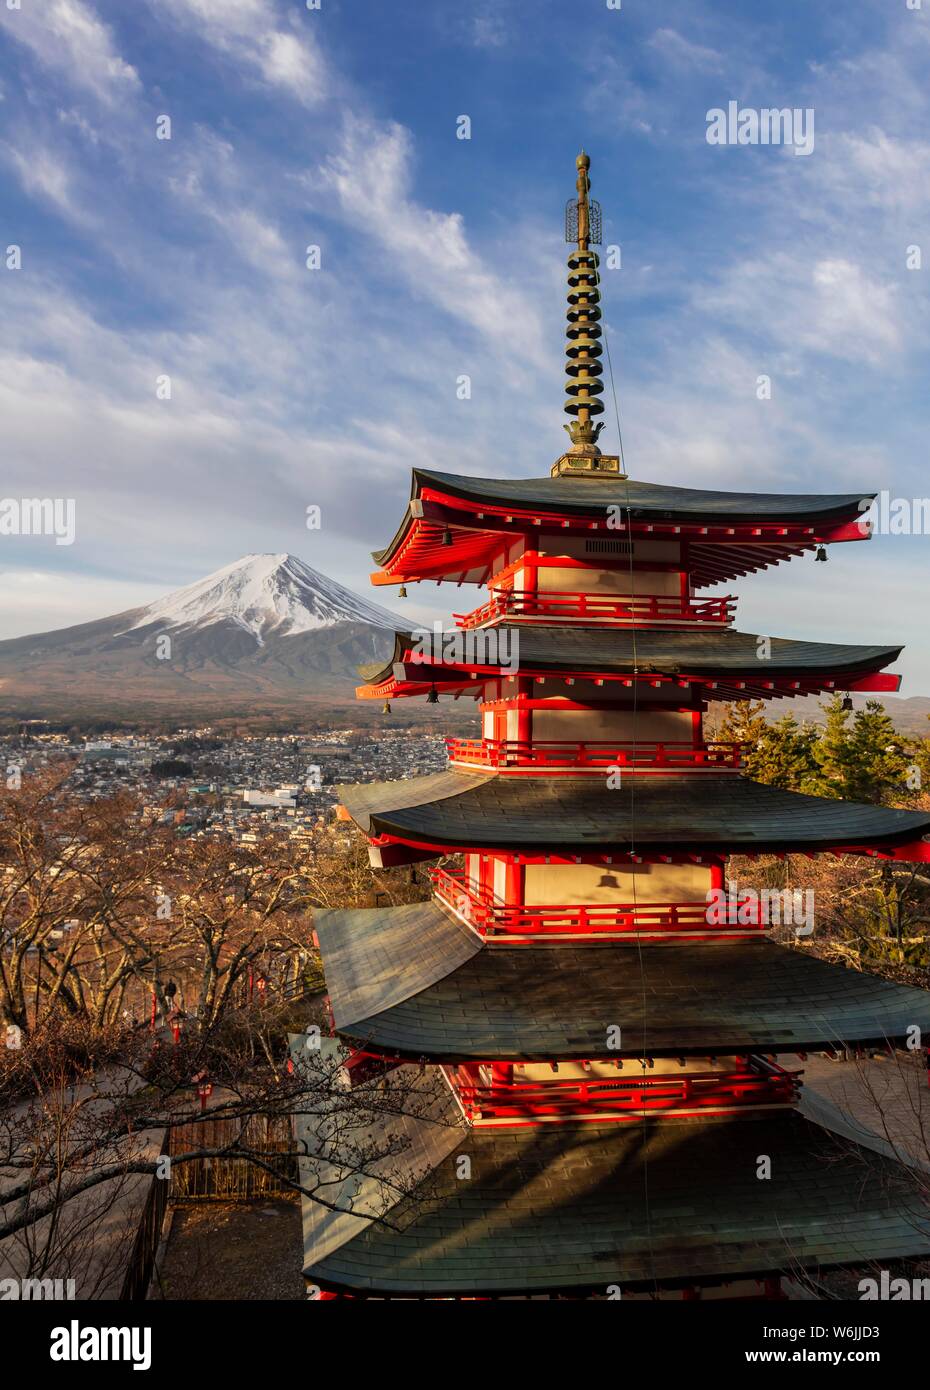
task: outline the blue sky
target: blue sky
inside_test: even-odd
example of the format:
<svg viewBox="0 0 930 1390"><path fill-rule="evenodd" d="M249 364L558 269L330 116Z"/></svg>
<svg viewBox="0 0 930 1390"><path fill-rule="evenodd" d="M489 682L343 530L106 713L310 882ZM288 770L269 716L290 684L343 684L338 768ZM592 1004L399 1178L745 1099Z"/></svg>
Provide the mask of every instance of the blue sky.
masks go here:
<svg viewBox="0 0 930 1390"><path fill-rule="evenodd" d="M543 475L563 447L564 210L581 144L591 153L593 192L605 208L605 240L622 246L622 269L604 274L606 319L620 394L627 464L634 478L745 490L854 491L882 488L907 499L927 491L930 236L930 1L885 0L688 3L684 1L527 0L351 0L170 0L0 0L0 247L22 246L22 270L0 269L0 495L75 497L77 542L5 537L0 552L0 637L53 628L131 607L252 551L287 551L364 592L370 552L390 538L404 506L411 464L496 476ZM737 585L740 627L777 635L906 642L904 694L930 694L927 536L833 548L829 567L800 560ZM781 147L708 145L706 112L733 99L743 106L813 108L817 143L808 158ZM462 608L462 595L430 586L399 607L412 621ZM306 506L322 507L322 529L306 530ZM321 269L305 268L307 245L321 246ZM926 268L907 269L907 247L918 245ZM772 400L756 399L759 375L772 377ZM471 400L456 399L456 378L472 377ZM156 399L156 379L171 376L171 400ZM456 139L458 116L471 117L471 140ZM171 140L155 139L161 115L171 116Z"/></svg>

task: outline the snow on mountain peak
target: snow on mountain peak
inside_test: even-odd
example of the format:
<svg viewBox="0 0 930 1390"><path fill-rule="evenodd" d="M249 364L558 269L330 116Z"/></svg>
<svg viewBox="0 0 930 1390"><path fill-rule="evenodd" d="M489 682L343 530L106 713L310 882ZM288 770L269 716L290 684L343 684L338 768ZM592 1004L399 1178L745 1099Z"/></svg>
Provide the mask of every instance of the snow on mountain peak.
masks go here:
<svg viewBox="0 0 930 1390"><path fill-rule="evenodd" d="M206 576L201 580L173 592L143 609L127 632L155 623L167 628L202 628L223 621L231 621L251 633L260 645L268 635L288 636L331 627L344 622L361 622L389 630L400 626L396 617L315 570L294 555L280 554L251 554Z"/></svg>

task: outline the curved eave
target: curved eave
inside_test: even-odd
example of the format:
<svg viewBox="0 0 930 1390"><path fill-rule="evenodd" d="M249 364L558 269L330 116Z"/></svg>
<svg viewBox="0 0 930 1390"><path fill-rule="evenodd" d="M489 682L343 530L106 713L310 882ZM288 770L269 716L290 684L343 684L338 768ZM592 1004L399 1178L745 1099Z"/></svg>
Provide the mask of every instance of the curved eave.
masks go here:
<svg viewBox="0 0 930 1390"><path fill-rule="evenodd" d="M478 1060L534 1061L776 1053L905 1043L913 1026L930 1032L930 993L830 963L764 939L676 944L580 943L523 944L519 949L485 942L434 902L405 907L317 912L315 922L336 1030L360 1046L393 1056L452 1064ZM606 1047L605 1020L623 1020L622 1046Z"/></svg>
<svg viewBox="0 0 930 1390"><path fill-rule="evenodd" d="M380 568L371 577L376 586L443 577L482 584L490 575L499 551L516 537L558 529L689 541L689 568L700 585L742 576L803 553L818 544L869 538L861 523L863 495L814 496L707 492L606 479L560 479L514 480L472 479L414 469L412 493L406 515L388 546L372 555ZM621 515L608 521L608 507L621 507Z"/></svg>
<svg viewBox="0 0 930 1390"><path fill-rule="evenodd" d="M725 700L822 693L837 690L892 692L899 690L901 676L881 672L901 655L902 647L865 647L772 639L772 658L762 663L756 656L758 637L729 630L701 635L657 633L641 629L556 629L552 636L539 627L520 629L519 670L470 660L427 664L418 658L412 633L397 633L391 660L358 668L366 683L356 688L358 698L392 698L420 695L435 687L437 691L483 693L484 682L515 674L532 679L558 678L633 683L632 668L637 667L637 683L706 686L708 698ZM447 635L467 646L476 639L452 630Z"/></svg>
<svg viewBox="0 0 930 1390"><path fill-rule="evenodd" d="M622 794L609 789L605 780L568 777L515 779L449 770L425 777L338 788L345 811L371 839L437 854L485 850L541 856L667 854L874 852L921 863L930 859L930 814L815 797L761 784L735 774L660 774L632 780Z"/></svg>
<svg viewBox="0 0 930 1390"><path fill-rule="evenodd" d="M448 1297L606 1293L609 1285L632 1290L697 1285L849 1265L877 1265L930 1252L930 1233L914 1193L914 1179L900 1165L849 1140L840 1145L823 1129L797 1113L735 1120L724 1118L636 1125L573 1125L502 1130L473 1129L433 1168L427 1199L407 1198L384 1221L348 1227L341 1245L325 1241L325 1218L305 1199L305 1278L323 1288L359 1296ZM770 1181L757 1181L758 1154L772 1157ZM462 1196L461 1155L469 1155L473 1177Z"/></svg>

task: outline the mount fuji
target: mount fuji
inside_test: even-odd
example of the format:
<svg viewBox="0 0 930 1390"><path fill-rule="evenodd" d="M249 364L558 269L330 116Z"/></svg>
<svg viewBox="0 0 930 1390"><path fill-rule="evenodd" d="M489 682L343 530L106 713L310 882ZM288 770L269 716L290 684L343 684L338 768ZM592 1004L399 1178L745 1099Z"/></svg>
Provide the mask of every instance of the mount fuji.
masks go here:
<svg viewBox="0 0 930 1390"><path fill-rule="evenodd" d="M256 703L271 709L322 700L342 704L353 703L358 664L387 656L401 620L289 554L250 554L148 605L85 624L0 642L0 710L22 717L70 712L109 714L150 706L182 714L189 703L247 713Z"/></svg>
<svg viewBox="0 0 930 1390"><path fill-rule="evenodd" d="M142 609L127 631L137 631L155 624L163 629L203 630L218 623L230 622L253 636L260 647L268 636L286 637L316 631L346 623L361 623L388 630L398 625L394 616L311 568L295 556L284 554L251 554Z"/></svg>

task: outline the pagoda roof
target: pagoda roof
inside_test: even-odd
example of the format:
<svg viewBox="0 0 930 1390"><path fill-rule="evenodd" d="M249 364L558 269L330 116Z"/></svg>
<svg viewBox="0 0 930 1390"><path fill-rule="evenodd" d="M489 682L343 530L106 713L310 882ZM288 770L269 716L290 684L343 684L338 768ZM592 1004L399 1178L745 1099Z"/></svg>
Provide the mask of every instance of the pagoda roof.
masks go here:
<svg viewBox="0 0 930 1390"><path fill-rule="evenodd" d="M340 1035L388 1054L439 1061L576 1059L805 1051L845 1045L880 1046L906 1037L912 1025L930 1033L930 993L827 962L763 938L665 944L611 942L496 944L483 939L432 901L399 908L316 911L315 922L335 1024ZM606 1031L611 1023L622 1027L622 1046L606 1049Z"/></svg>
<svg viewBox="0 0 930 1390"><path fill-rule="evenodd" d="M930 1253L930 1234L907 1169L849 1140L839 1144L825 1130L792 1110L784 1114L601 1125L564 1125L451 1131L458 1141L432 1168L423 1197L416 1191L390 1209L384 1222L347 1216L337 1229L330 1213L304 1199L305 1278L327 1289L365 1295L421 1296L606 1293L612 1284L630 1290L704 1283L886 1261ZM771 1157L771 1179L757 1180L758 1155ZM301 1159L302 1180L312 1186L316 1159ZM460 1180L463 1156L471 1162L471 1180ZM309 1126L298 1121L299 1138Z"/></svg>
<svg viewBox="0 0 930 1390"><path fill-rule="evenodd" d="M421 693L433 684L459 687L475 685L471 673L476 671L492 678L511 673L501 658L484 665L480 657L519 653L518 674L526 676L554 673L599 677L606 675L629 676L635 670L640 677L660 676L675 680L718 681L717 699L754 698L802 692L771 688L772 682L797 680L805 691L854 688L897 659L902 646L854 645L771 637L769 658L759 660L760 636L727 628L712 630L657 630L646 628L587 627L504 624L491 630L499 635L497 645L483 653L477 633L451 629L441 635L441 640L457 638L467 659L426 665L417 655L417 643L424 634L397 632L391 658L357 668L367 684L357 692L370 697ZM901 678L892 675L878 683L897 690ZM744 689L728 684L739 680Z"/></svg>
<svg viewBox="0 0 930 1390"><path fill-rule="evenodd" d="M372 556L382 569L373 578L375 583L396 583L406 579L462 574L479 583L505 538L562 527L603 528L607 534L623 535L628 521L631 532L659 539L677 535L692 541L689 566L700 582L710 583L744 574L799 553L825 541L867 539L860 523L873 494L778 494L704 490L626 480L617 474L531 478L481 478L414 468L407 512L392 542ZM608 508L618 508L621 525L608 525Z"/></svg>
<svg viewBox="0 0 930 1390"><path fill-rule="evenodd" d="M420 498L425 489L437 489L467 501L490 502L548 508L575 514L592 514L612 505L631 510L633 518L662 519L680 518L708 522L755 518L776 521L806 521L812 518L839 518L852 514L860 517L860 504L867 493L819 494L758 493L699 489L637 481L614 474L528 478L484 478L413 468L411 497Z"/></svg>
<svg viewBox="0 0 930 1390"><path fill-rule="evenodd" d="M732 773L655 775L641 779L630 777L622 788L610 789L605 778L561 776L516 779L449 769L439 773L396 781L341 786L337 789L346 812L369 837L384 836L420 848L435 848L436 853L474 849L533 852L564 857L585 853L650 852L801 852L865 846L908 846L930 831L930 813L815 797L763 784ZM923 845L905 857L921 858L930 846Z"/></svg>

